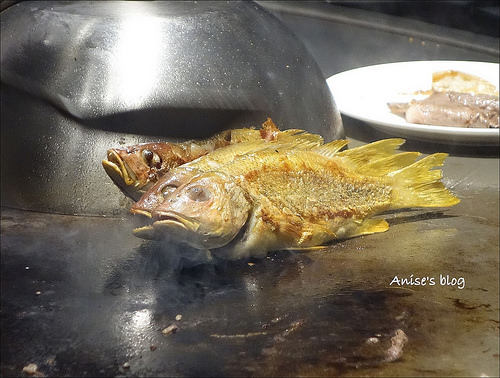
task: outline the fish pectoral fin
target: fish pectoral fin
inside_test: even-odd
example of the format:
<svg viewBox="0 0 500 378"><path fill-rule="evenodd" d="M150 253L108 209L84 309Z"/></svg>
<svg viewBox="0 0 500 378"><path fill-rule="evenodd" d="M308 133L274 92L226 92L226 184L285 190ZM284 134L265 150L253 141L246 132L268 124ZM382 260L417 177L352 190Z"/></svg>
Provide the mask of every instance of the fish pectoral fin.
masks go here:
<svg viewBox="0 0 500 378"><path fill-rule="evenodd" d="M352 227L354 228L344 236L348 238L365 235L383 232L387 231L389 228L389 226L385 219L365 219L356 223L356 227Z"/></svg>

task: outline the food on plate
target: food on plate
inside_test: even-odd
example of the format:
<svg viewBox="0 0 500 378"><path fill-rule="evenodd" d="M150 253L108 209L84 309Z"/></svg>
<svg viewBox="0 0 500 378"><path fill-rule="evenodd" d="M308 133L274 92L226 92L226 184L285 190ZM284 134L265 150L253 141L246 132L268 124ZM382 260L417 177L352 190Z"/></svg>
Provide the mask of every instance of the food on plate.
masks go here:
<svg viewBox="0 0 500 378"><path fill-rule="evenodd" d="M339 151L348 141L339 140L307 149L281 148L275 146L238 156L228 163L195 175L169 193L150 213L152 223L134 230L134 235L148 239L160 239L165 237L196 248L209 250L218 258L233 259L264 256L269 251L283 249L306 249L318 247L334 240L387 231L389 226L385 220L374 216L390 210L417 207L445 207L457 204L459 200L441 183L442 171L434 168L442 165L448 154L438 153L417 160L418 152L396 152L404 139L387 139L344 151Z"/></svg>
<svg viewBox="0 0 500 378"><path fill-rule="evenodd" d="M232 144L259 139L274 140L280 132L270 118L258 130L251 128L246 128L224 131L206 140L192 140L180 143L161 142L137 144L123 148L112 148L107 150L107 159L102 161L104 169L117 186L128 196L137 201L158 179L171 169L196 159L218 148Z"/></svg>
<svg viewBox="0 0 500 378"><path fill-rule="evenodd" d="M231 162L243 155L248 154L254 154L261 150L271 148L278 149L290 148L301 149L308 149L323 144L323 138L316 134L311 134L302 130L294 129L275 132L274 138L255 139L229 145L218 149L193 161L171 170L148 190L131 208L131 213L140 214L150 217L154 208L160 204L169 193L173 192L176 188L185 183L197 174L211 171ZM347 143L342 142L341 148Z"/></svg>
<svg viewBox="0 0 500 378"><path fill-rule="evenodd" d="M498 89L491 83L476 76L456 71L441 71L433 73L432 89L429 96L421 100L414 99L407 103L389 103L388 105L392 113L403 116L407 122L421 124L472 128L499 128L499 102Z"/></svg>
<svg viewBox="0 0 500 378"><path fill-rule="evenodd" d="M454 92L474 94L481 94L494 96L498 97L499 95L498 88L493 84L475 75L453 70L448 70L446 71L440 71L432 73L432 90L435 92Z"/></svg>
<svg viewBox="0 0 500 378"><path fill-rule="evenodd" d="M473 128L499 128L499 101L498 97L480 94L476 95L467 93L451 92L433 92L430 96L422 100L413 100L409 103L390 103L389 106L393 113L404 116L407 122L420 124L431 125L460 127Z"/></svg>

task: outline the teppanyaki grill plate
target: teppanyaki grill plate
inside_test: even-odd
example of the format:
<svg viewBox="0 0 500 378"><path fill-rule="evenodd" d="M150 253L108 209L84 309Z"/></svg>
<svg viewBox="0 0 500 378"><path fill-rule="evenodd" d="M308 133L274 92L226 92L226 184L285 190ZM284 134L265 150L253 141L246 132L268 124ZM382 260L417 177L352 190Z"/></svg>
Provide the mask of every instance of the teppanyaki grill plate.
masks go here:
<svg viewBox="0 0 500 378"><path fill-rule="evenodd" d="M499 281L490 278L498 274L498 214L484 219L485 209L498 199L498 192L486 190L476 194L469 192L458 193L466 200L451 210L414 212L389 215L389 232L335 243L324 249L308 253L274 252L264 259L234 262L210 261L184 248L141 241L131 235L132 222L127 218L78 217L2 209L2 261L1 376L17 376L28 363L37 363L39 371L52 376L103 376L123 374L146 376L171 375L342 375L349 374L415 375L422 366L433 366L434 374L444 374L452 370L464 376L495 371L495 314ZM399 363L384 362L391 338L399 328L406 333L409 339ZM409 277L435 277L435 286L397 285L394 276ZM439 283L440 275L464 279L465 288ZM437 361L429 349L447 354L447 359ZM167 334L161 332L173 324L178 329ZM378 338L378 344L366 344L369 338ZM474 202L470 197L481 197L481 203Z"/></svg>

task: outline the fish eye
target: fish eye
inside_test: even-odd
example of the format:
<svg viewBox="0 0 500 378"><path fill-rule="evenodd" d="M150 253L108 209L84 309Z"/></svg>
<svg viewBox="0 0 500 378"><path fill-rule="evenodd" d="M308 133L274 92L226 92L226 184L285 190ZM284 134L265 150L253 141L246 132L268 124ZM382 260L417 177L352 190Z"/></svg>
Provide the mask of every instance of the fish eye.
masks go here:
<svg viewBox="0 0 500 378"><path fill-rule="evenodd" d="M161 162L162 164L161 158L157 153L152 151L148 149L144 149L142 152L142 156L147 165L151 167L161 168Z"/></svg>
<svg viewBox="0 0 500 378"><path fill-rule="evenodd" d="M212 196L212 194L207 188L200 186L194 186L190 188L189 188L187 192L187 196L192 200L194 201L201 202L209 200Z"/></svg>
<svg viewBox="0 0 500 378"><path fill-rule="evenodd" d="M142 156L145 161L149 166L153 158L153 153L152 151L148 149L144 149L142 152Z"/></svg>
<svg viewBox="0 0 500 378"><path fill-rule="evenodd" d="M162 194L164 197L168 195L174 191L179 186L173 185L165 185L160 189Z"/></svg>

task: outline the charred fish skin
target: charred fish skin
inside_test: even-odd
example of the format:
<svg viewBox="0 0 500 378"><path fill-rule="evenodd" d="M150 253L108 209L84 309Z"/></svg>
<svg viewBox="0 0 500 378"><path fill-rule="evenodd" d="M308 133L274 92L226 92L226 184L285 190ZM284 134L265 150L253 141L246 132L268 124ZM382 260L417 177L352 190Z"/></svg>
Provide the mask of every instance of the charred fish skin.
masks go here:
<svg viewBox="0 0 500 378"><path fill-rule="evenodd" d="M307 133L304 130L292 129L281 131L273 131L271 135L267 134L260 139L249 139L220 148L191 162L185 164L169 171L166 175L159 180L132 206L130 211L135 214L141 214L150 217L152 212L172 191L198 174L218 169L220 167L231 163L236 160L241 156L250 154L254 154L262 150L271 149L310 149L323 144L323 138L319 135ZM264 132L268 133L269 129Z"/></svg>
<svg viewBox="0 0 500 378"><path fill-rule="evenodd" d="M434 168L442 165L447 155L438 153L416 161L419 152L394 152L403 141L399 139L388 139L353 149L339 152L345 141L337 141L308 150L269 149L242 156L216 170L197 175L173 191L151 214L153 224L134 231L138 237L160 237L167 234L195 248L208 249L217 257L231 260L252 257L262 257L271 250L284 249L306 249L324 245L331 241L386 231L389 226L384 219L372 217L386 211L414 207L448 207L460 202L441 182L442 172Z"/></svg>

